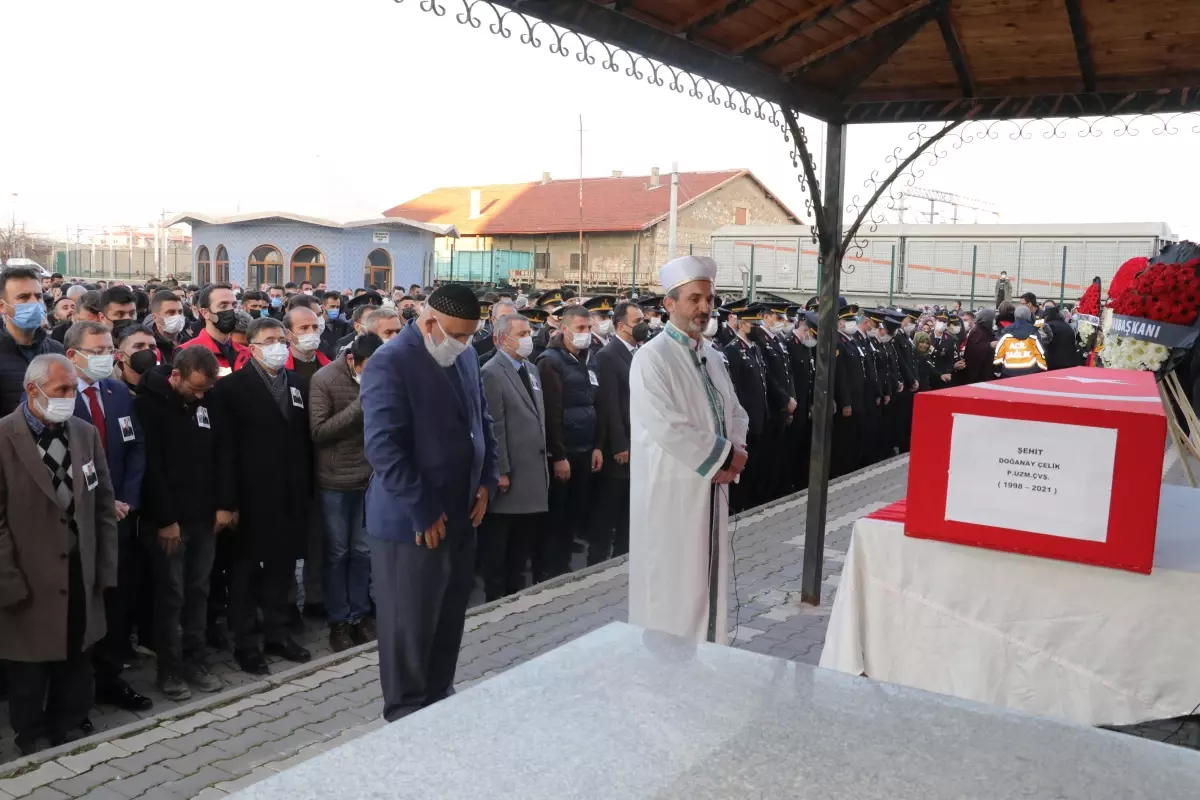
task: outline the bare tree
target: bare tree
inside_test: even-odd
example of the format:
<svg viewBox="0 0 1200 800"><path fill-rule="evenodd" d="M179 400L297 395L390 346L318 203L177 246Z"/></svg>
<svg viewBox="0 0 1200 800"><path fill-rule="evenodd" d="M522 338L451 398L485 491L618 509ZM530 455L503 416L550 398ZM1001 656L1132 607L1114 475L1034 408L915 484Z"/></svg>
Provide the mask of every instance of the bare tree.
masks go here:
<svg viewBox="0 0 1200 800"><path fill-rule="evenodd" d="M14 220L0 223L0 261L16 256L22 252L26 237L23 227L18 227Z"/></svg>

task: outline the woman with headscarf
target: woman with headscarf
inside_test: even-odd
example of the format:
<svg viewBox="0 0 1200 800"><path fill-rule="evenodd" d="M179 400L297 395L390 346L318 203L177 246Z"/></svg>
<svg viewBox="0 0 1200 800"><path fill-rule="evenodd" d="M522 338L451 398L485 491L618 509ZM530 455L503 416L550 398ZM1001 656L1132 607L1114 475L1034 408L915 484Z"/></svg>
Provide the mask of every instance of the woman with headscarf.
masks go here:
<svg viewBox="0 0 1200 800"><path fill-rule="evenodd" d="M967 336L964 348L965 368L960 372L964 385L995 379L994 356L995 341L993 331L997 312L991 309L984 309L978 313L974 327Z"/></svg>
<svg viewBox="0 0 1200 800"><path fill-rule="evenodd" d="M920 387L919 391L928 391L942 387L943 385L939 378L937 367L935 366L932 349L932 340L930 334L923 331L918 331L914 339L916 360Z"/></svg>

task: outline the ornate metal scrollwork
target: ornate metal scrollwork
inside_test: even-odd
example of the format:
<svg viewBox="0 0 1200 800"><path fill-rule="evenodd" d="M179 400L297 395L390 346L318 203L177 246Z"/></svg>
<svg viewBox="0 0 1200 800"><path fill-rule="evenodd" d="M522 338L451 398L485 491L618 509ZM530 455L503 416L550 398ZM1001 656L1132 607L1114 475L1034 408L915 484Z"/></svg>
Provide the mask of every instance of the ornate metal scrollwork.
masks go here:
<svg viewBox="0 0 1200 800"><path fill-rule="evenodd" d="M459 3L463 8L453 16L458 23L477 29L485 25L490 33L510 40L515 32L520 43L541 50L544 44L549 52L564 58L574 55L578 62L601 67L610 72L619 73L654 86L667 88L676 93L760 120L782 129L784 125L779 106L773 102L761 99L749 93L685 71L648 57L527 15L520 11L496 5L488 0L448 0L450 4ZM439 0L418 0L418 8L441 18L447 14L447 6ZM398 5L406 0L394 0Z"/></svg>

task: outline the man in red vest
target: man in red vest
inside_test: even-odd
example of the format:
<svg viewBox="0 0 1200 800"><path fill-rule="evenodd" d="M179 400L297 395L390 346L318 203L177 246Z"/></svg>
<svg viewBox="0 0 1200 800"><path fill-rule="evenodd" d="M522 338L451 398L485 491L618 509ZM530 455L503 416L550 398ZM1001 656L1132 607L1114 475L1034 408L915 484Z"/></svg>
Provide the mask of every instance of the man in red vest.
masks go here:
<svg viewBox="0 0 1200 800"><path fill-rule="evenodd" d="M230 337L237 325L236 313L237 299L229 284L221 283L207 286L197 296L196 307L205 323L203 328L196 337L180 345L179 349L196 346L205 347L217 357L220 377L228 375L234 370L238 357L245 349L232 341Z"/></svg>

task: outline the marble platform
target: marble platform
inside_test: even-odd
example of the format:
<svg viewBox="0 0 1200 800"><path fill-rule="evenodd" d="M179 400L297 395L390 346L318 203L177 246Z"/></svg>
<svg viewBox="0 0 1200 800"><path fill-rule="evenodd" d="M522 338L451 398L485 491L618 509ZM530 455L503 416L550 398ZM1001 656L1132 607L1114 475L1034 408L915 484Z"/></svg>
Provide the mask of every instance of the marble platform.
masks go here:
<svg viewBox="0 0 1200 800"><path fill-rule="evenodd" d="M232 796L240 800L392 800L398 798L508 798L560 800L571 798L844 798L848 800L948 800L1030 798L1121 800L1200 797L1200 753L1105 731L1069 725L730 648L697 644L615 622L436 705L303 763Z"/></svg>

